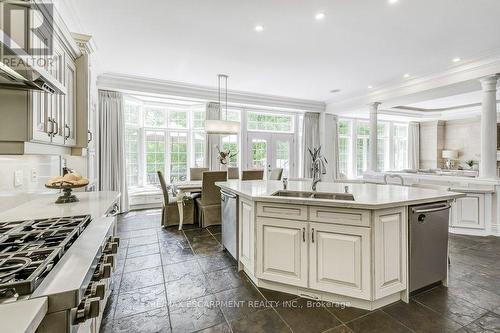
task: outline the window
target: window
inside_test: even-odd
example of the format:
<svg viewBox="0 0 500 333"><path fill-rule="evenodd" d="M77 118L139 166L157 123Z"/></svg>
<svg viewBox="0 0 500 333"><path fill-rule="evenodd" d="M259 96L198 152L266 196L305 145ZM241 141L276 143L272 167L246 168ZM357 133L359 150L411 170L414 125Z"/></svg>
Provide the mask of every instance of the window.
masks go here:
<svg viewBox="0 0 500 333"><path fill-rule="evenodd" d="M183 181L187 180L187 145L188 147L187 133L183 132L170 132L170 182Z"/></svg>
<svg viewBox="0 0 500 333"><path fill-rule="evenodd" d="M389 162L390 164L389 155L389 127L390 127L388 123L380 123L380 121L377 125L377 170L381 171L389 169Z"/></svg>
<svg viewBox="0 0 500 333"><path fill-rule="evenodd" d="M230 167L238 167L239 163L238 158L239 158L238 139L238 135L225 135L221 137L221 146L222 146L221 150L226 151L230 151L231 155L238 153L234 156L230 157L230 158L227 164Z"/></svg>
<svg viewBox="0 0 500 333"><path fill-rule="evenodd" d="M394 157L394 170L401 170L407 168L408 164L408 126L404 124L398 124L394 126L394 139L393 143Z"/></svg>
<svg viewBox="0 0 500 333"><path fill-rule="evenodd" d="M156 171L162 171L167 182L182 181L187 179L189 167L205 167L205 146L206 136L203 130L205 116L204 105L188 105L156 102L152 103L138 101L131 98L125 98L124 109L125 113L125 134L126 162L128 186L133 187L158 186L159 182Z"/></svg>
<svg viewBox="0 0 500 333"><path fill-rule="evenodd" d="M148 185L153 184L158 184L159 182L157 174L157 171L161 171L164 172L165 168L165 131L157 131L145 130L145 149L146 171L146 182Z"/></svg>
<svg viewBox="0 0 500 333"><path fill-rule="evenodd" d="M339 140L338 144L339 154L339 172L345 176L351 176L350 167L350 159L351 161L350 154L351 138L350 129L351 125L349 121L345 120L338 121L338 132Z"/></svg>
<svg viewBox="0 0 500 333"><path fill-rule="evenodd" d="M369 133L370 131L368 123L364 122L358 122L356 132L357 130L356 147L356 171L355 176L362 176L364 172L368 169L368 163L369 141Z"/></svg>
<svg viewBox="0 0 500 333"><path fill-rule="evenodd" d="M257 131L280 132L293 132L294 128L293 123L293 116L289 115L277 114L270 114L254 112L248 112L248 122L247 129L250 131Z"/></svg>
<svg viewBox="0 0 500 333"><path fill-rule="evenodd" d="M339 172L349 177L360 177L368 168L368 159L370 142L369 137L370 130L368 121L353 119L340 119L338 123L339 168ZM408 149L408 128L407 124L388 122L378 122L377 131L377 167L379 171L394 170L400 170L407 167Z"/></svg>

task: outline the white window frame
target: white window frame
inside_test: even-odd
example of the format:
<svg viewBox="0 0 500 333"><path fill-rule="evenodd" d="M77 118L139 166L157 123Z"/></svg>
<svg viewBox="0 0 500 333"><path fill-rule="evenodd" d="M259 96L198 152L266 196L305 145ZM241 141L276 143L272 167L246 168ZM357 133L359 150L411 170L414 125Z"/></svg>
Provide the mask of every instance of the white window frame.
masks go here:
<svg viewBox="0 0 500 333"><path fill-rule="evenodd" d="M360 122L364 123L369 122L369 120L360 118L341 117L338 121L347 121L349 124L349 134L351 142L350 147L348 163L348 171L346 176L349 178L361 178L363 177L356 174L357 168L357 137L358 139L357 130L357 126ZM403 126L408 126L408 123L403 122L389 121L379 121L378 124L382 123L389 127L386 129L388 132L388 139L386 143L386 151L389 155L384 163L389 168L384 171L394 170L395 166L394 153L394 125ZM408 153L408 139L406 148ZM341 136L339 133L339 139ZM407 161L404 162L407 164Z"/></svg>

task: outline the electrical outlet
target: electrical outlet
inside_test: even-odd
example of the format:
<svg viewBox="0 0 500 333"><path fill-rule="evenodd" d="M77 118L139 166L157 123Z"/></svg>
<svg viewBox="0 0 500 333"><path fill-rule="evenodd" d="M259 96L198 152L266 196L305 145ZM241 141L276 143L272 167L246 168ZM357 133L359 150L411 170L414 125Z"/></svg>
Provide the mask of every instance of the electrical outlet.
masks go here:
<svg viewBox="0 0 500 333"><path fill-rule="evenodd" d="M14 173L14 187L19 187L23 185L23 171L21 170L16 170Z"/></svg>
<svg viewBox="0 0 500 333"><path fill-rule="evenodd" d="M31 171L31 180L32 182L36 182L38 178L38 174L36 169L34 168L32 168Z"/></svg>

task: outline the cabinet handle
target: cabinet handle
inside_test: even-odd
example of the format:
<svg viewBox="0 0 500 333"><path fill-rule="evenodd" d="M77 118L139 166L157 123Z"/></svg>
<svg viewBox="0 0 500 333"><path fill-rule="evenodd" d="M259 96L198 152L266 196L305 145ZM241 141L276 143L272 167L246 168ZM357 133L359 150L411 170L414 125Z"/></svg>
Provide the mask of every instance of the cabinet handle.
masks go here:
<svg viewBox="0 0 500 333"><path fill-rule="evenodd" d="M315 241L314 234L315 230L316 229L312 228L312 243L316 242Z"/></svg>
<svg viewBox="0 0 500 333"><path fill-rule="evenodd" d="M59 131L58 124L58 122L57 121L53 119L52 122L53 120L55 131L52 133L55 135L57 135Z"/></svg>
<svg viewBox="0 0 500 333"><path fill-rule="evenodd" d="M89 138L88 139L88 143L90 143L93 139L93 133L89 130L88 129Z"/></svg>
<svg viewBox="0 0 500 333"><path fill-rule="evenodd" d="M47 133L49 137L52 137L53 131L53 125L52 120L49 116L49 118L47 118ZM49 123L50 125L50 131L49 128Z"/></svg>
<svg viewBox="0 0 500 333"><path fill-rule="evenodd" d="M71 135L71 129L66 123L65 126L65 131L67 128L67 133L68 131L67 137L65 134L65 140L69 139L69 138Z"/></svg>
<svg viewBox="0 0 500 333"><path fill-rule="evenodd" d="M302 234L303 242L306 242L305 235L306 229L305 226L302 230Z"/></svg>

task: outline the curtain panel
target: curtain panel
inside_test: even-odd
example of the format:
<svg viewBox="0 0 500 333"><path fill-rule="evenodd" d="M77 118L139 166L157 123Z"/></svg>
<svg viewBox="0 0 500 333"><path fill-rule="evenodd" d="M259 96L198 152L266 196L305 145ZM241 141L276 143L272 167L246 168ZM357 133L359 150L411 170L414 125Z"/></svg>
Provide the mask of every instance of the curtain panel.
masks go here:
<svg viewBox="0 0 500 333"><path fill-rule="evenodd" d="M417 122L410 122L408 128L408 168L411 169L415 169L415 170L419 168L419 162L420 156L419 157L420 144L419 146L420 137L419 133L420 129L420 124Z"/></svg>
<svg viewBox="0 0 500 333"><path fill-rule="evenodd" d="M321 114L317 113L308 112L304 114L303 125L303 137L302 141L303 153L303 174L305 178L312 178L312 174L311 165L312 161L308 149L309 148L312 150L320 146L320 115Z"/></svg>
<svg viewBox="0 0 500 333"><path fill-rule="evenodd" d="M105 191L116 191L121 193L119 204L120 212L127 212L129 209L126 168L125 147L124 143L125 137L123 103L123 97L121 93L112 91L99 90L99 164L100 190Z"/></svg>
<svg viewBox="0 0 500 333"><path fill-rule="evenodd" d="M211 170L219 170L219 163L217 162L217 158L218 154L217 147L220 143L220 135L216 134L207 134L206 147L206 159L207 167ZM206 120L220 120L220 107L219 103L213 102L209 102L206 106Z"/></svg>

